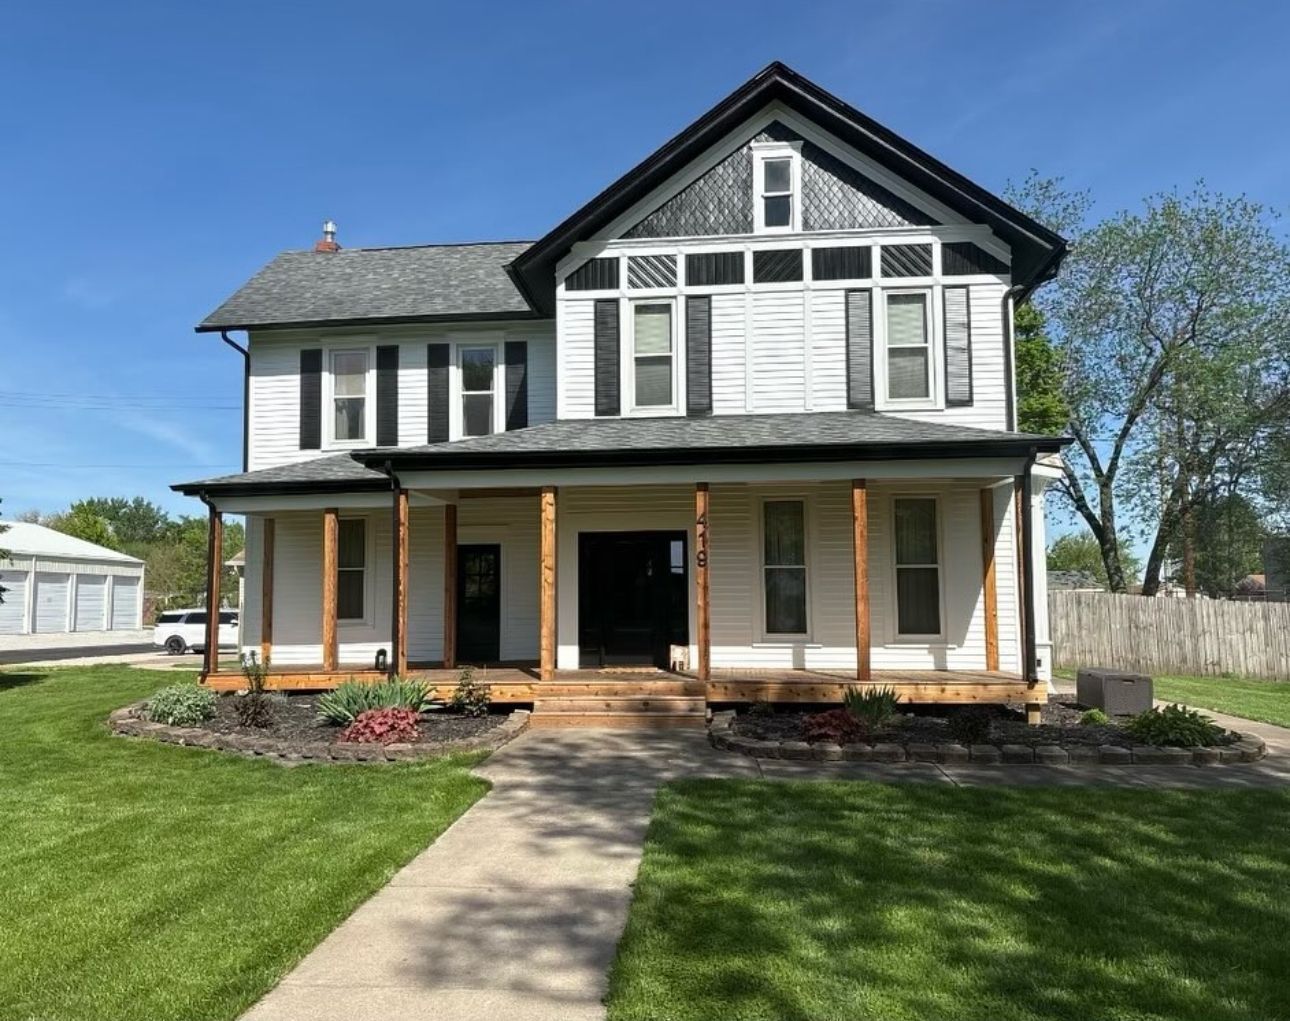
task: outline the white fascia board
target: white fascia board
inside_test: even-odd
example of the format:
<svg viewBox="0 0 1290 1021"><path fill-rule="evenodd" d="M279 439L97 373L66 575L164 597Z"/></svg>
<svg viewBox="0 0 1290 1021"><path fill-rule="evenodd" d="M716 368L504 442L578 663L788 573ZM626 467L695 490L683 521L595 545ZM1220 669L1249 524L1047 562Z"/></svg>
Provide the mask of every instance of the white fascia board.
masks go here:
<svg viewBox="0 0 1290 1021"><path fill-rule="evenodd" d="M209 497L222 513L259 515L301 510L390 508L392 503L392 490L378 490L353 493L268 495L264 496L237 496ZM436 506L455 501L455 493L419 492L409 494L409 503L413 506ZM412 488L404 481L404 488Z"/></svg>

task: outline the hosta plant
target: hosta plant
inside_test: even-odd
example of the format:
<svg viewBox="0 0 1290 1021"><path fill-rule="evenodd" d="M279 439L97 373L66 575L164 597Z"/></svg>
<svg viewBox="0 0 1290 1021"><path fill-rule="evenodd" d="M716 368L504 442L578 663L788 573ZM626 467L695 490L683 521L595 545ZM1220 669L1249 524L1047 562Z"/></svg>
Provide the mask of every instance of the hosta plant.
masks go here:
<svg viewBox="0 0 1290 1021"><path fill-rule="evenodd" d="M339 739L343 742L376 743L388 744L414 742L418 736L418 713L409 709L392 707L362 711L342 732Z"/></svg>
<svg viewBox="0 0 1290 1021"><path fill-rule="evenodd" d="M175 726L193 726L214 716L217 697L212 690L192 684L177 684L161 689L146 704L146 714L151 721Z"/></svg>
<svg viewBox="0 0 1290 1021"><path fill-rule="evenodd" d="M1126 731L1135 739L1147 745L1192 747L1216 745L1223 739L1223 730L1207 717L1196 711L1177 704L1172 704L1161 708L1153 708L1131 718L1125 725Z"/></svg>
<svg viewBox="0 0 1290 1021"><path fill-rule="evenodd" d="M1080 717L1080 724L1084 726L1095 726L1110 724L1110 718L1104 710L1095 707L1087 710Z"/></svg>

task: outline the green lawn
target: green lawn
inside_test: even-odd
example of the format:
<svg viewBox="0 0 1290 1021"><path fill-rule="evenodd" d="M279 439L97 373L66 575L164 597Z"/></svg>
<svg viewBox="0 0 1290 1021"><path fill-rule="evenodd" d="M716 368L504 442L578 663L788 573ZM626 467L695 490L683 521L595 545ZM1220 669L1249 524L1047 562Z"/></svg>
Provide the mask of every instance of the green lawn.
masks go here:
<svg viewBox="0 0 1290 1021"><path fill-rule="evenodd" d="M106 713L178 679L172 674L116 667L49 669L12 668L0 674L0 1017L7 1021L212 1021L235 1018L357 906L485 792L487 784L466 772L473 759L389 766L280 766L218 753L112 737L103 725Z"/></svg>
<svg viewBox="0 0 1290 1021"><path fill-rule="evenodd" d="M1248 719L1290 727L1290 682L1214 677L1179 676L1154 678L1154 694L1157 699L1180 702L1199 708L1204 708Z"/></svg>
<svg viewBox="0 0 1290 1021"><path fill-rule="evenodd" d="M1176 792L1087 788L958 788L938 785L695 780L664 787L658 797L628 925L611 976L610 1021L712 1019L880 1019L884 1021L954 1019L1244 1021L1290 1017L1290 791Z"/></svg>

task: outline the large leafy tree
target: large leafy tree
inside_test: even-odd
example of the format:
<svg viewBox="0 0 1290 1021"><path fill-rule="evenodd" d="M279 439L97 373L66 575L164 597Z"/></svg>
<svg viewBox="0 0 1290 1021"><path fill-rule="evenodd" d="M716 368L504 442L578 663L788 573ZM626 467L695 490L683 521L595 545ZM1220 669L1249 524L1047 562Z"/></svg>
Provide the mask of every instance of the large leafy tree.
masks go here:
<svg viewBox="0 0 1290 1021"><path fill-rule="evenodd" d="M50 526L55 530L110 549L118 549L118 543L110 525L105 519L85 506L74 505L69 511L52 519Z"/></svg>
<svg viewBox="0 0 1290 1021"><path fill-rule="evenodd" d="M1290 249L1273 233L1269 211L1253 201L1221 196L1201 187L1186 196L1171 193L1150 197L1139 212L1123 212L1084 231L1078 226L1087 198L1065 194L1058 183L1033 177L1013 193L1014 201L1075 238L1073 249L1055 285L1039 293L1035 302L1047 321L1069 415L1066 431L1075 439L1057 489L1089 529L1100 550L1110 589L1124 592L1128 579L1122 554L1127 538L1141 539L1149 550L1142 586L1147 595L1157 590L1168 545L1184 532L1195 509L1221 492L1252 485L1266 469L1265 453L1285 429L1290 406L1287 335L1290 318Z"/></svg>
<svg viewBox="0 0 1290 1021"><path fill-rule="evenodd" d="M164 539L174 527L174 523L162 508L141 496L130 499L123 497L97 497L80 500L73 503L70 509L72 513L83 510L100 518L107 522L116 541L124 547L155 543Z"/></svg>
<svg viewBox="0 0 1290 1021"><path fill-rule="evenodd" d="M1047 435L1061 435L1070 421L1070 409L1062 389L1062 358L1047 334L1044 316L1032 303L1026 302L1017 307L1014 317L1014 328L1018 401L1017 410L1018 427L1023 431Z"/></svg>

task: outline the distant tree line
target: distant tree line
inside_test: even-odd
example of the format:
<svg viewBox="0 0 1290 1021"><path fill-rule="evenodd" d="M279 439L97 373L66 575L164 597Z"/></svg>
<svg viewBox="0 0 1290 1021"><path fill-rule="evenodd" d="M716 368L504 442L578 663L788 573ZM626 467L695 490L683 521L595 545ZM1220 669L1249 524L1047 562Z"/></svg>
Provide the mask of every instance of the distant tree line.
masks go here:
<svg viewBox="0 0 1290 1021"><path fill-rule="evenodd" d="M208 523L204 517L182 515L172 518L166 511L141 496L131 497L95 497L75 501L64 511L51 514L29 511L19 515L19 520L31 521L145 561L147 594L155 610L204 605L208 543ZM245 538L243 524L226 520L223 539L225 561L243 550ZM238 590L234 570L222 566L221 590L227 603L236 601Z"/></svg>

